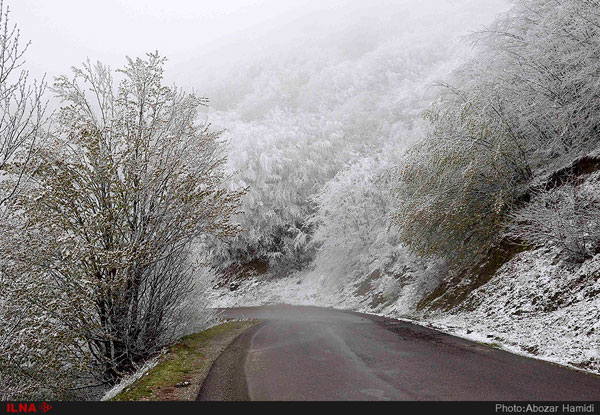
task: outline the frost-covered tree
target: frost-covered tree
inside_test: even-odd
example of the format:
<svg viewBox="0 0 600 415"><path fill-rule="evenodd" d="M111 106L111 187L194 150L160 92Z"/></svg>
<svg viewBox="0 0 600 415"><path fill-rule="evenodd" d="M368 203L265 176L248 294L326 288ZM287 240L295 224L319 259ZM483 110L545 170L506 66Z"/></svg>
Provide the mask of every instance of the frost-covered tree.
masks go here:
<svg viewBox="0 0 600 415"><path fill-rule="evenodd" d="M411 149L397 171L400 182L397 193L398 209L396 216L402 240L418 254L427 257L442 257L457 265L478 261L496 241L503 224L503 216L508 208L522 192L531 175L526 157L506 125L491 116L486 108L476 101L477 97L468 97L456 91L448 91L427 114L432 127L427 137Z"/></svg>
<svg viewBox="0 0 600 415"><path fill-rule="evenodd" d="M318 207L311 220L315 230L311 243L319 247L320 252L326 261L337 264L344 263L350 267L358 265L353 262L359 258L369 262L373 260L368 254L373 249L388 250L387 246L397 244L395 231L389 232L390 218L392 202L389 179L384 175L386 166L381 164L381 160L366 158L350 165L324 186L314 200Z"/></svg>
<svg viewBox="0 0 600 415"><path fill-rule="evenodd" d="M469 37L475 48L474 55L449 77L439 98L427 115L432 127L426 140L415 147L399 170L400 174L398 221L404 241L422 255L435 255L445 257L457 264L468 264L480 257L499 239L506 215L534 178L552 171L595 149L600 142L598 138L600 99L598 84L600 73L600 3L593 0L520 0L488 28Z"/></svg>
<svg viewBox="0 0 600 415"><path fill-rule="evenodd" d="M111 70L103 65L87 63L74 70L74 77L60 76L52 88L63 103L56 117L57 129L44 144L36 149L36 167L29 190L18 198L18 205L26 222L23 231L28 239L27 250L17 257L12 272L31 276L46 292L59 294L59 307L44 310L49 304L36 298L41 310L68 327L77 344L83 344L92 361L101 366L105 380L112 382L131 370L168 341L177 321L178 308L192 287L193 268L187 256L192 244L207 234L219 237L233 236L238 228L229 223L238 206L240 193L223 189L225 155L219 133L196 121L198 109L206 100L163 85L163 58L149 53L146 59L130 59L118 73L122 79L116 87Z"/></svg>
<svg viewBox="0 0 600 415"><path fill-rule="evenodd" d="M255 260L267 263L274 269L284 270L297 269L304 265L310 257L305 245L299 244L298 241L308 238L311 231L308 219L315 207L310 198L322 183L333 176L348 156L347 150L340 144L343 137L338 131L340 124L320 117L296 115L293 119L288 112L275 112L263 123L254 122L249 129L247 124L231 121L228 128L236 147L230 158L230 167L233 172L231 184L234 188L249 189L242 199L243 213L235 218L244 231L224 245L220 245L215 260L216 266L242 265Z"/></svg>
<svg viewBox="0 0 600 415"><path fill-rule="evenodd" d="M537 247L542 246L555 246L566 259L576 262L581 262L592 257L600 251L600 199L598 178L596 174L596 179L584 184L568 183L554 189L537 191L532 196L531 202L511 212L509 224L506 231L506 235L517 242Z"/></svg>
<svg viewBox="0 0 600 415"><path fill-rule="evenodd" d="M600 4L596 0L520 0L505 14L500 17L488 28L473 35L471 39L478 51L475 57L465 65L461 78L469 88L485 96L488 102L501 101L502 109L497 115L509 125L528 153L533 167L544 169L552 168L582 154L598 145L598 140L600 94L597 80L600 74Z"/></svg>
<svg viewBox="0 0 600 415"><path fill-rule="evenodd" d="M310 221L315 230L310 240L301 242L309 243L316 251L313 267L312 278L317 277L325 287L335 291L350 284L349 282L367 275L376 269L380 270L392 264L398 257L399 252L403 250L399 245L397 230L390 227L393 200L391 196L391 181L389 176L385 174L389 165L385 159L372 157L362 159L349 165L326 184L313 199L317 208Z"/></svg>
<svg viewBox="0 0 600 415"><path fill-rule="evenodd" d="M15 217L12 203L27 181L35 144L39 141L45 121L46 106L42 98L46 86L43 80L39 83L30 81L28 73L24 68L25 56L29 43L23 42L17 25L10 22L9 7L0 0L0 400L38 389L40 385L21 370L10 370L27 368L17 356L23 356L23 348L19 347L20 342L30 340L37 342L34 332L39 326L22 315L22 311L12 307L14 300L20 293L11 275L7 275L7 268L12 264L8 258L10 253L15 247L13 236L18 234L19 219ZM36 352L39 348L31 350L29 359L33 359Z"/></svg>

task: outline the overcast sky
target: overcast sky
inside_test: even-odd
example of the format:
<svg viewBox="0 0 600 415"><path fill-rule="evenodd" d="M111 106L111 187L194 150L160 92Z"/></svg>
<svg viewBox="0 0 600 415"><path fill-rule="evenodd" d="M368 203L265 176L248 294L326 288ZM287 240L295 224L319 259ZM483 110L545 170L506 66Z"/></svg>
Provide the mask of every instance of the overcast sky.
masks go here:
<svg viewBox="0 0 600 415"><path fill-rule="evenodd" d="M50 79L59 74L69 73L71 66L77 65L89 57L92 61L100 60L114 68L122 66L126 55L134 57L156 50L168 58L167 77L187 85L196 85L187 80L199 72L194 66L202 65L203 56L209 56L211 60L222 60L228 66L234 65L231 56L252 53L259 43L264 49L279 41L279 47L302 48L304 40L293 43L313 16L321 19L319 30L330 25L321 37L336 36L337 25L349 19L361 19L368 14L390 19L389 10L396 10L401 15L436 11L442 5L449 10L448 19L455 13L464 13L468 0L238 0L6 0L11 9L11 20L19 25L23 38L33 41L26 56L27 67L36 78L46 72ZM480 9L485 3L496 14L500 0L479 0L471 3ZM419 30L426 32L435 28L424 25Z"/></svg>
<svg viewBox="0 0 600 415"><path fill-rule="evenodd" d="M28 66L36 75L45 72L54 75L61 73L89 57L93 60L101 60L115 66L122 65L124 55L139 56L146 52L157 50L169 58L171 68L187 60L194 54L202 54L229 43L234 44L247 37L259 35L310 9L320 8L312 0L146 0L8 0L13 22L18 22L23 38L32 40L32 44L27 56ZM337 4L339 0L331 0L320 7L326 9Z"/></svg>

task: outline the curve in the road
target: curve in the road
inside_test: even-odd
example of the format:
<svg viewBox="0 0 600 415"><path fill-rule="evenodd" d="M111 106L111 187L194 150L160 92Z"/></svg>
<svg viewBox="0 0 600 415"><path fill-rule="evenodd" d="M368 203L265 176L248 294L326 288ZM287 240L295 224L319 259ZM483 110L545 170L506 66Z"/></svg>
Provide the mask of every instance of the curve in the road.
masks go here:
<svg viewBox="0 0 600 415"><path fill-rule="evenodd" d="M363 314L313 307L278 306L229 309L224 311L227 317L259 319L263 321L237 338L215 362L198 396L198 400L554 400L600 400L600 378L546 362L516 355L403 321Z"/></svg>

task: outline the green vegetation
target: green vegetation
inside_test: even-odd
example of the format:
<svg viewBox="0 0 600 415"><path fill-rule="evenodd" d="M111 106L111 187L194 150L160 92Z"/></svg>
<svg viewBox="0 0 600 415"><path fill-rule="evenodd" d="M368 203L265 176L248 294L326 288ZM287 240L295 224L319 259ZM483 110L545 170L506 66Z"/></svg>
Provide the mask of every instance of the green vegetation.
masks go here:
<svg viewBox="0 0 600 415"><path fill-rule="evenodd" d="M160 357L158 364L113 399L117 401L162 400L194 400L213 362L229 343L255 323L246 321L237 321L222 324L192 335L185 336L170 347L165 355ZM189 382L188 386L180 387L184 382Z"/></svg>

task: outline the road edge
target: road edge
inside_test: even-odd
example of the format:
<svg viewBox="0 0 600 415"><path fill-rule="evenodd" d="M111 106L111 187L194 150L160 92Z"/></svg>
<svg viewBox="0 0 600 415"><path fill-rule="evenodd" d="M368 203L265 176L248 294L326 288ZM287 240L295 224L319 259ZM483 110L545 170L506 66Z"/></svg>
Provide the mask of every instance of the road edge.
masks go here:
<svg viewBox="0 0 600 415"><path fill-rule="evenodd" d="M245 363L252 340L256 332L266 324L266 322L258 322L244 331L233 340L222 352L213 363L209 371L200 388L196 401L249 401L250 399L245 372Z"/></svg>

